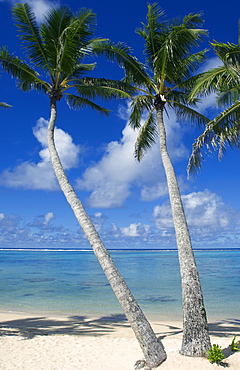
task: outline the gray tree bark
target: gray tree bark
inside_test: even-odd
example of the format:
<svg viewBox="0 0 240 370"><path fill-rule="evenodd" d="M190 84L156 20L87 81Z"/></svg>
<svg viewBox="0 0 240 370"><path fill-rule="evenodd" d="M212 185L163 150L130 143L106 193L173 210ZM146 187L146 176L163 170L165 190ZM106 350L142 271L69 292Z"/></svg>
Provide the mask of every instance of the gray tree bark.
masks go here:
<svg viewBox="0 0 240 370"><path fill-rule="evenodd" d="M59 183L60 187L73 211L89 242L118 300L132 328L144 354L147 365L151 368L157 366L166 360L167 355L161 342L156 336L152 328L119 272L102 242L92 222L88 216L81 202L77 196L73 188L70 184L63 169L54 141L54 131L56 119L56 103L55 99L51 99L51 113L48 128L48 146L53 168Z"/></svg>
<svg viewBox="0 0 240 370"><path fill-rule="evenodd" d="M192 247L190 236L178 185L177 178L168 153L166 139L166 133L163 119L164 99L157 107L157 121L160 139L160 152L166 176L174 225L175 229L179 261L182 286L183 327L183 336L181 354L188 356L204 356L206 352L211 346L207 322L206 312L204 306L203 297L197 268Z"/></svg>

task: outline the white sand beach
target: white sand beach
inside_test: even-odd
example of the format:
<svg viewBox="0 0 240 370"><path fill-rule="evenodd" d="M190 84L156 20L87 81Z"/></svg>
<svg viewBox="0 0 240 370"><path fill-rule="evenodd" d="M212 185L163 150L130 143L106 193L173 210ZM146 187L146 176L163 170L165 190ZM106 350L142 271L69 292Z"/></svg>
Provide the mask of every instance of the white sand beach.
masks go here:
<svg viewBox="0 0 240 370"><path fill-rule="evenodd" d="M0 370L69 370L73 369L90 370L134 370L134 364L143 358L141 350L128 323L121 316L117 317L94 318L88 317L65 317L61 316L51 317L44 315L17 313L0 313ZM168 356L167 360L158 368L165 370L200 370L207 369L212 370L221 368L216 364L212 364L205 358L198 358L186 357L179 354L182 334L181 322L175 321L158 322L150 320L157 335L161 338ZM236 334L240 340L240 320L229 319L218 321L211 321L209 327L212 342L220 345L226 358L221 366L236 370L240 370L240 352L231 352L229 345Z"/></svg>

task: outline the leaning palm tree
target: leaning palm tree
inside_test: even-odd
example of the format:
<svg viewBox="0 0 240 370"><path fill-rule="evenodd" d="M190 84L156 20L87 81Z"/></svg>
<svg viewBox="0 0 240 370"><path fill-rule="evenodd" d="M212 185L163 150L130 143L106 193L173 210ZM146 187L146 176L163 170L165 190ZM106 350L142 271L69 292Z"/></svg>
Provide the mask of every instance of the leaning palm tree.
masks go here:
<svg viewBox="0 0 240 370"><path fill-rule="evenodd" d="M197 47L202 36L206 35L206 31L198 27L203 23L200 14L190 14L184 17L183 20L177 19L171 22L163 21L164 13L156 4L148 5L147 24L137 31L145 40L145 46L144 53L146 57L146 65L149 71L148 76L144 83L140 82L141 94L136 96L131 105L131 112L129 123L134 129L140 129L136 144L135 153L136 158L140 160L146 150L150 148L158 135L160 139L160 152L166 176L178 249L182 284L183 322L183 337L181 353L190 356L203 356L210 347L210 340L208 332L207 321L200 282L194 256L189 232L176 176L167 148L166 134L163 114L167 107L174 110L178 118L205 123L206 118L194 110L187 102L188 85L186 81L199 64L204 59L205 51L190 54L191 48ZM146 120L142 126L142 116L145 111L148 115Z"/></svg>
<svg viewBox="0 0 240 370"><path fill-rule="evenodd" d="M82 204L68 180L60 160L54 141L54 130L57 117L57 104L64 96L71 107L81 107L88 106L102 113L107 114L108 110L94 103L92 99L98 96L106 99L118 97L122 98L129 97L128 90L133 91L127 84L117 81L87 77L82 76L94 68L94 64L84 64L83 60L87 55L91 55L94 44L101 44L101 40L92 39L95 16L91 10L81 9L77 15L73 15L70 9L66 7L51 10L45 18L44 22L38 27L34 13L28 4L17 4L13 9L14 18L19 29L21 39L29 61L35 69L17 57L9 53L5 47L0 50L0 62L3 68L13 76L17 78L18 85L22 90L27 91L34 89L42 91L50 97L50 116L48 128L48 145L53 168L60 186L78 221L90 243L97 258L136 335L145 356L146 362L149 367L155 367L166 359L166 354L161 343L157 338L147 320L120 274L103 244L93 224L87 214Z"/></svg>
<svg viewBox="0 0 240 370"><path fill-rule="evenodd" d="M207 31L198 27L203 23L200 14L189 14L182 20L176 19L171 23L164 20L164 12L155 4L148 5L147 24L137 31L145 40L145 50L146 62L145 67L134 58L129 60L126 54L125 60L121 55L121 62L126 71L126 82L133 83L140 93L132 99L129 123L134 129L138 129L139 133L135 148L136 159L141 160L146 150L150 148L158 136L160 137L160 150L167 181L179 255L182 284L183 319L183 337L181 353L190 356L203 356L210 347L210 341L208 331L207 321L200 282L191 243L189 232L176 176L167 148L165 127L163 114L167 107L174 110L178 117L204 124L208 121L204 116L196 112L193 108L197 102L196 98L189 106L188 100L189 85L187 81L200 63L204 60L205 50L190 54L191 47L197 47L202 36L206 35ZM118 54L112 45L106 45L105 51L114 61ZM142 125L142 116L147 113L147 120Z"/></svg>
<svg viewBox="0 0 240 370"><path fill-rule="evenodd" d="M223 111L207 124L204 131L194 142L192 153L189 160L188 169L188 173L192 173L201 167L203 156L202 151L203 147L207 148L208 154L214 150L218 150L218 157L221 158L225 151L227 146L240 148L240 32L238 44L230 43L226 43L212 42L211 45L215 53L219 58L222 63L219 67L211 69L199 75L190 94L190 100L196 96L205 96L211 93L216 93L216 103L218 108L223 108Z"/></svg>

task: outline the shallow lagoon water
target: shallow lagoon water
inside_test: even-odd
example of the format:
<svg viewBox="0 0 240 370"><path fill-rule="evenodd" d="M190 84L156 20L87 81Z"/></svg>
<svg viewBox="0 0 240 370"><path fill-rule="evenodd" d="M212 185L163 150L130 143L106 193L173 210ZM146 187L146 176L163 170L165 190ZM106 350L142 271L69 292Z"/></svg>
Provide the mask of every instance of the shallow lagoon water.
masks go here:
<svg viewBox="0 0 240 370"><path fill-rule="evenodd" d="M1 311L9 311L73 315L109 316L122 314L122 311L95 256L92 251L74 250L13 250L0 250L0 291ZM181 284L177 251L116 250L109 253L114 261L145 314L159 320L169 318L181 319ZM238 318L240 311L240 250L206 250L194 252L199 271L208 318L220 319Z"/></svg>

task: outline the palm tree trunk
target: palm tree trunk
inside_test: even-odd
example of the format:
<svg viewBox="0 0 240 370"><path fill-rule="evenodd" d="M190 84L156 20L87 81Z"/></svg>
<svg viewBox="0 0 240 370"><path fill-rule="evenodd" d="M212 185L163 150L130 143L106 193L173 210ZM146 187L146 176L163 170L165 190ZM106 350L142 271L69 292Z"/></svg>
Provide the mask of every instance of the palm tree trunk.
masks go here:
<svg viewBox="0 0 240 370"><path fill-rule="evenodd" d="M166 354L162 344L153 331L150 325L119 272L102 242L92 222L88 216L83 206L69 182L64 171L54 143L54 130L56 119L56 102L53 98L51 101L51 114L48 129L48 145L53 168L59 183L60 187L73 211L89 242L113 290L131 326L141 347L145 357L146 362L149 367L156 367L166 359Z"/></svg>
<svg viewBox="0 0 240 370"><path fill-rule="evenodd" d="M190 236L185 215L175 172L168 153L166 141L166 134L163 119L163 113L164 101L163 104L157 107L157 118L160 140L160 150L163 164L165 171L170 199L178 249L182 287L183 322L183 336L181 354L189 356L204 356L206 352L211 346L207 322L206 312L204 306L203 297L197 268L191 243Z"/></svg>

